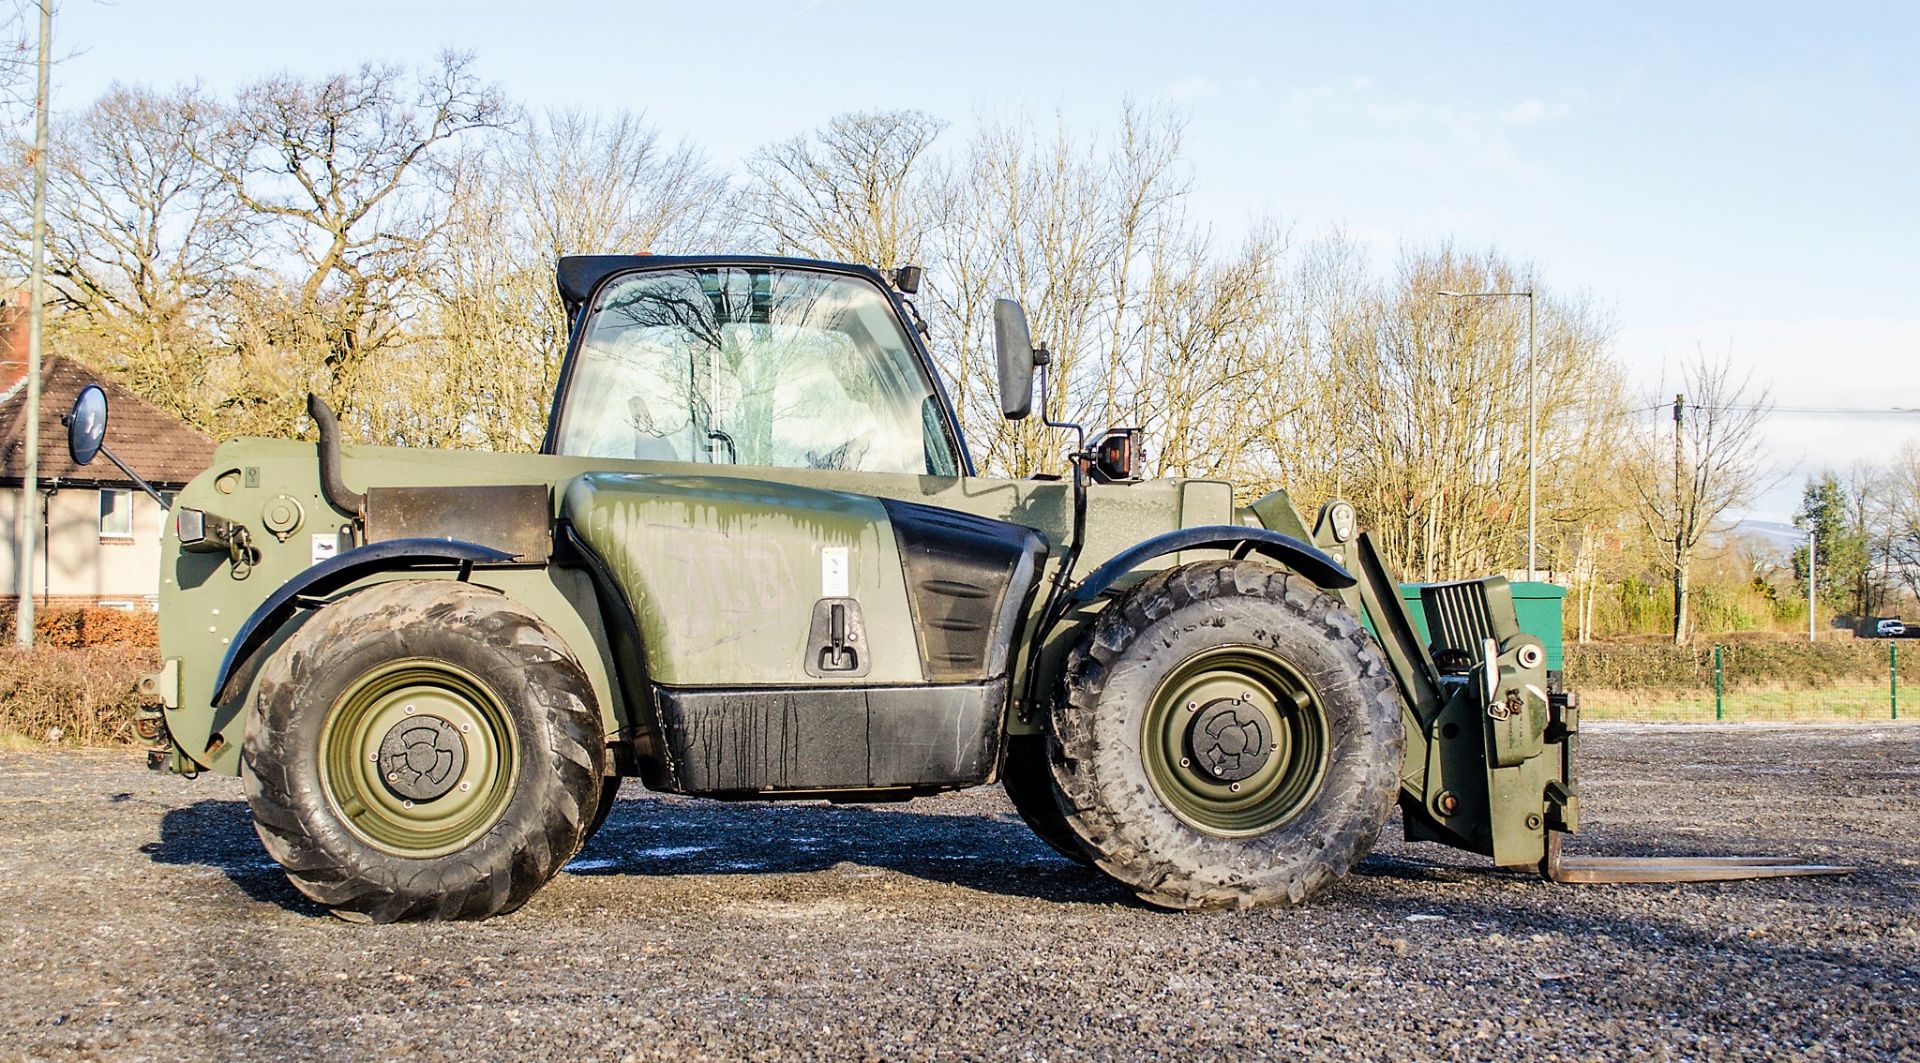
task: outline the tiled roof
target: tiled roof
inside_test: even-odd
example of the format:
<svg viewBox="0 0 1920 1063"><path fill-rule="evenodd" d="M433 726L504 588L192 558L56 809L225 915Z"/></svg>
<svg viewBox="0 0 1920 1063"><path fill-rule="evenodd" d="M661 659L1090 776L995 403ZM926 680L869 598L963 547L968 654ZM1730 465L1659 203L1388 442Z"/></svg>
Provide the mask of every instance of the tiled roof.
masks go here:
<svg viewBox="0 0 1920 1063"><path fill-rule="evenodd" d="M87 467L76 466L69 456L61 417L67 413L79 391L88 383L101 383L110 402L106 446L137 473L157 487L178 488L208 467L215 444L212 439L111 381L106 381L73 359L55 355L43 360L40 413L39 479L127 486L131 481L103 454ZM24 460L26 388L24 378L0 399L0 483L19 484L23 477Z"/></svg>

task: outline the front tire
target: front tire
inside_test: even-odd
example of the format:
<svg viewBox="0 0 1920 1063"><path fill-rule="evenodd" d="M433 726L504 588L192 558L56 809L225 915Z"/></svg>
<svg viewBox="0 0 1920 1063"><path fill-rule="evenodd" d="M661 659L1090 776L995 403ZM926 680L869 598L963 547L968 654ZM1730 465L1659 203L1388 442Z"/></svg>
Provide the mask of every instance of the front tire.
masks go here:
<svg viewBox="0 0 1920 1063"><path fill-rule="evenodd" d="M323 608L282 645L263 669L243 748L243 769L257 834L298 890L344 917L379 922L484 918L517 909L579 849L601 798L602 730L589 679L555 633L537 618L501 594L453 581L396 581L373 586Z"/></svg>
<svg viewBox="0 0 1920 1063"><path fill-rule="evenodd" d="M1404 741L1400 699L1377 648L1351 612L1302 576L1252 561L1190 563L1153 575L1104 610L1068 659L1064 692L1054 709L1052 777L1066 823L1100 868L1154 905L1183 909L1303 904L1346 873L1372 848L1395 800Z"/></svg>
<svg viewBox="0 0 1920 1063"><path fill-rule="evenodd" d="M623 779L619 776L605 776L602 781L600 795L597 807L581 840L581 848L585 848L606 823L617 801Z"/></svg>

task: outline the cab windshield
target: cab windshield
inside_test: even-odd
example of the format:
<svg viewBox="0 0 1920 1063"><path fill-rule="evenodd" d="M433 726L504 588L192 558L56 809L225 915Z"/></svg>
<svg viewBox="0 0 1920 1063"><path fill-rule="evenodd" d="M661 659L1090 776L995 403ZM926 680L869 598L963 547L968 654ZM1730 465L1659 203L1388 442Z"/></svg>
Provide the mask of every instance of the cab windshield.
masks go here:
<svg viewBox="0 0 1920 1063"><path fill-rule="evenodd" d="M731 266L644 273L606 287L594 308L568 384L556 439L557 452L565 455L954 476L958 465L934 393L884 292L857 278L785 269Z"/></svg>

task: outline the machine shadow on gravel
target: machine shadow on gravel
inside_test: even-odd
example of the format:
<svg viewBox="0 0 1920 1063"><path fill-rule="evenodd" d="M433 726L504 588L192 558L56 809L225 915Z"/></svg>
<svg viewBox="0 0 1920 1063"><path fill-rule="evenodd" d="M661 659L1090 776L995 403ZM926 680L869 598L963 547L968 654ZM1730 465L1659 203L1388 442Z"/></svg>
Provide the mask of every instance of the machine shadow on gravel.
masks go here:
<svg viewBox="0 0 1920 1063"><path fill-rule="evenodd" d="M1104 904L1139 903L1130 892L1103 876L1055 854L1014 816L947 814L860 806L736 804L649 796L618 801L605 826L566 868L569 874L670 876L808 873L822 871L843 863L896 872L927 880L1001 895Z"/></svg>
<svg viewBox="0 0 1920 1063"><path fill-rule="evenodd" d="M748 806L650 797L619 800L605 826L566 869L567 873L598 876L668 876L811 873L848 863L995 894L1084 903L1138 903L1129 892L1097 873L1055 855L1014 817L959 815L814 805ZM303 914L322 915L327 910L294 890L253 833L249 810L242 800L205 800L164 813L158 840L141 848L155 863L219 868L248 898Z"/></svg>
<svg viewBox="0 0 1920 1063"><path fill-rule="evenodd" d="M288 881L279 866L270 859L252 829L251 815L245 802L234 800L202 800L187 806L168 810L161 818L159 840L143 845L140 850L158 864L216 867L249 898L305 915L324 915L328 909L305 898Z"/></svg>

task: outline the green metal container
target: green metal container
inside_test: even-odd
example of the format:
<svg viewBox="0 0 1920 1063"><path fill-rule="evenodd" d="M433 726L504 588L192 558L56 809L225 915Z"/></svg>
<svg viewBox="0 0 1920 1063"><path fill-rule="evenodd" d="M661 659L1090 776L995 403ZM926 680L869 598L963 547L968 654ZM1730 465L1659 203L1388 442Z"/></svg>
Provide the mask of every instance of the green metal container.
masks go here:
<svg viewBox="0 0 1920 1063"><path fill-rule="evenodd" d="M1546 668L1555 671L1563 670L1563 630L1562 611L1567 588L1550 583L1535 581L1521 581L1510 584L1521 629L1541 640L1546 650ZM1401 592L1423 641L1430 640L1425 613L1421 605L1420 583L1401 584Z"/></svg>

